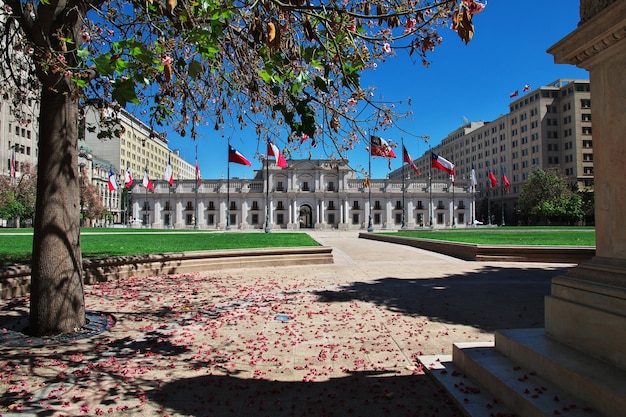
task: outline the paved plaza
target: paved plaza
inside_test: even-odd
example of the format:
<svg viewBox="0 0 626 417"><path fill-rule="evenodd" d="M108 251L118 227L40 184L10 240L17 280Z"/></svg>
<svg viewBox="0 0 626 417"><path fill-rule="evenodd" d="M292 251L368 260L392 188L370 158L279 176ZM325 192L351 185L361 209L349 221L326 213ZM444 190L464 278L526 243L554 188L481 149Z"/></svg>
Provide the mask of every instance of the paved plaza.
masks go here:
<svg viewBox="0 0 626 417"><path fill-rule="evenodd" d="M550 293L550 278L563 274L571 265L561 264L468 262L420 249L362 239L354 232L310 232L321 244L333 246L334 264L236 269L129 279L85 287L88 311L105 313L114 326L98 335L67 343L49 343L34 347L39 341L27 338L16 346L0 345L0 416L217 416L462 416L459 407L426 374L416 358L421 355L451 354L453 342L492 341L494 329L543 327L544 297ZM6 336L26 325L28 299L0 301L0 329Z"/></svg>

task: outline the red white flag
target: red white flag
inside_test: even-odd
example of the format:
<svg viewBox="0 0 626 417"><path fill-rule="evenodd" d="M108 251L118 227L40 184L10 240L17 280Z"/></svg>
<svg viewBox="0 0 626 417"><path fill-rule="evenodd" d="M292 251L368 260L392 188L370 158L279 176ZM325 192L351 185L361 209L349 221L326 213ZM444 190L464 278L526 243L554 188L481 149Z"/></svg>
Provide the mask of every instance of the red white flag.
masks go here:
<svg viewBox="0 0 626 417"><path fill-rule="evenodd" d="M229 144L229 149L228 160L229 164L231 162L248 166L252 166L251 162L246 158L238 151L230 145Z"/></svg>
<svg viewBox="0 0 626 417"><path fill-rule="evenodd" d="M200 185L202 180L201 179L201 175L197 158L196 159L196 164L195 168L196 170L196 174L197 184Z"/></svg>
<svg viewBox="0 0 626 417"><path fill-rule="evenodd" d="M143 186L149 190L153 190L154 189L154 185L153 184L149 178L147 170L145 170L144 175L143 182Z"/></svg>
<svg viewBox="0 0 626 417"><path fill-rule="evenodd" d="M387 158L397 158L393 150L389 144L382 138L375 136L371 136L370 145L370 154L373 156L379 156Z"/></svg>
<svg viewBox="0 0 626 417"><path fill-rule="evenodd" d="M531 90L531 86L529 84L525 84L525 85L522 90L522 92L526 92Z"/></svg>
<svg viewBox="0 0 626 417"><path fill-rule="evenodd" d="M421 175L420 171L419 171L410 155L404 146L403 147L403 162L405 162L409 164L414 171L418 176Z"/></svg>
<svg viewBox="0 0 626 417"><path fill-rule="evenodd" d="M431 152L431 167L444 171L451 175L455 175L455 167L453 163L433 152Z"/></svg>
<svg viewBox="0 0 626 417"><path fill-rule="evenodd" d="M519 95L519 91L517 90L513 92L512 92L509 97L512 98L517 97Z"/></svg>
<svg viewBox="0 0 626 417"><path fill-rule="evenodd" d="M133 180L130 169L131 168L127 167L125 173L125 179L124 184L126 188L130 188L132 186L133 182Z"/></svg>
<svg viewBox="0 0 626 417"><path fill-rule="evenodd" d="M497 180L492 170L489 167L488 172L488 177L490 181L491 187L491 188L495 188L497 184Z"/></svg>
<svg viewBox="0 0 626 417"><path fill-rule="evenodd" d="M504 184L506 192L510 192L510 182L507 177L505 173L505 168L502 168L502 183Z"/></svg>
<svg viewBox="0 0 626 417"><path fill-rule="evenodd" d="M278 147L272 142L268 142L268 156L273 156L275 157L277 166L278 166L284 169L288 165L286 164L286 160L284 157L281 153Z"/></svg>
<svg viewBox="0 0 626 417"><path fill-rule="evenodd" d="M111 167L110 169L108 179L108 190L110 191L114 191L118 189L118 185L117 182L116 177Z"/></svg>
<svg viewBox="0 0 626 417"><path fill-rule="evenodd" d="M168 156L168 164L164 175L164 179L168 182L170 186L173 186L173 171L171 163L171 158L172 157Z"/></svg>

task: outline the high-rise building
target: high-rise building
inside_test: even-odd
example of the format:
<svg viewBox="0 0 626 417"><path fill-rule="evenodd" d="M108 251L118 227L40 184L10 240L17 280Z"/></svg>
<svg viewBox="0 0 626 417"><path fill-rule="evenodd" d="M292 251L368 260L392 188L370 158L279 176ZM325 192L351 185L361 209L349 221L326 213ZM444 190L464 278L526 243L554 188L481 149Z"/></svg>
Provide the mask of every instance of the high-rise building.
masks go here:
<svg viewBox="0 0 626 417"><path fill-rule="evenodd" d="M173 178L178 179L196 179L195 166L181 158L178 151L169 149L167 139L161 134L156 132L142 121L123 109L116 109L101 102L95 102L84 108L85 128L85 140L91 149L94 155L113 164L114 171L120 173L122 180L124 171L129 167L135 179L142 177L146 169L151 179L162 179L166 171L169 159L172 166Z"/></svg>
<svg viewBox="0 0 626 417"><path fill-rule="evenodd" d="M501 207L507 218L514 218L517 199L524 184L531 174L538 169L556 168L569 178L577 183L580 189L593 189L593 152L590 80L570 79L560 79L534 90L527 86L522 94L512 98L508 113L490 122L470 122L452 132L437 146L414 161L422 172L429 172L432 151L454 163L457 185L470 184L471 169L474 165L477 181L477 198L491 200ZM446 180L446 174L438 170L432 170L433 180ZM496 187L492 188L489 179L490 169L497 181ZM504 173L510 184L510 191L506 191L502 179ZM397 170L389 174L389 178L398 178L402 171ZM491 214L500 220L500 212Z"/></svg>

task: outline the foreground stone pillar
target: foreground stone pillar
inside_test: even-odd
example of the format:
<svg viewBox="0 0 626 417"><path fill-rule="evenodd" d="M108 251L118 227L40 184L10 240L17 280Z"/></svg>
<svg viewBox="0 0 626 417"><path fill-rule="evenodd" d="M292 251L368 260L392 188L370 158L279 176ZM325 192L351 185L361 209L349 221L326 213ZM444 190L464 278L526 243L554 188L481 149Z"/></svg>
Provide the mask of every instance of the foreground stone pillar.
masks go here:
<svg viewBox="0 0 626 417"><path fill-rule="evenodd" d="M626 228L624 224L626 208L626 176L623 171L626 158L626 1L602 0L581 0L581 22L576 30L547 51L554 56L556 63L569 63L588 70L590 77L593 123L593 141L595 188L596 256L588 262L553 280L551 295L545 299L545 330L548 337L604 360L626 371Z"/></svg>

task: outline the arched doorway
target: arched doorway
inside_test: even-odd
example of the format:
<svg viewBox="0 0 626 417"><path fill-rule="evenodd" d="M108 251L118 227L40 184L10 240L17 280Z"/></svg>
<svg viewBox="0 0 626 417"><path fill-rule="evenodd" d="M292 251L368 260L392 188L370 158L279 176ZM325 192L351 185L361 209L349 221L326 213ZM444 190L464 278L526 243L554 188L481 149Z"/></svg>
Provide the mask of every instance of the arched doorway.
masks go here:
<svg viewBox="0 0 626 417"><path fill-rule="evenodd" d="M312 210L310 206L305 204L300 207L299 216L299 227L302 228L311 228L313 227L312 216Z"/></svg>

